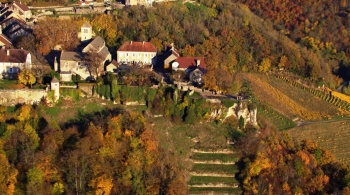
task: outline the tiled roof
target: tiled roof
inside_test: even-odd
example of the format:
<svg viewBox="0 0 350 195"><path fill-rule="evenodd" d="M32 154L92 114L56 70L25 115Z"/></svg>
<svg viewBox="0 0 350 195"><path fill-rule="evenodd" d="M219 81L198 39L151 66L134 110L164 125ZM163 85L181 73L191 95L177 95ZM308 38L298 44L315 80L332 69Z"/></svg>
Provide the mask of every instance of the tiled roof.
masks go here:
<svg viewBox="0 0 350 195"><path fill-rule="evenodd" d="M118 67L118 65L119 65L117 61L113 59L111 63L109 63L114 65L114 66Z"/></svg>
<svg viewBox="0 0 350 195"><path fill-rule="evenodd" d="M26 5L20 2L18 3L19 2L14 2L13 4L19 7L22 11L26 11L30 10Z"/></svg>
<svg viewBox="0 0 350 195"><path fill-rule="evenodd" d="M19 49L0 49L0 62L8 62L21 63L25 63L27 58L27 56L29 52L25 50ZM7 55L8 53L9 51L9 55Z"/></svg>
<svg viewBox="0 0 350 195"><path fill-rule="evenodd" d="M132 42L126 42L117 50L119 51L123 51L140 52L157 52L157 50L155 46L150 42L136 42L130 41Z"/></svg>
<svg viewBox="0 0 350 195"><path fill-rule="evenodd" d="M204 57L181 57L177 58L174 62L180 63L179 64L178 68L192 68L197 66L197 63L198 59L200 61L200 65L199 67L203 68L201 69L206 69L206 64L204 60Z"/></svg>
<svg viewBox="0 0 350 195"><path fill-rule="evenodd" d="M81 26L87 28L91 28L92 26L87 22L86 22Z"/></svg>
<svg viewBox="0 0 350 195"><path fill-rule="evenodd" d="M105 45L102 49L103 50L101 50L97 53L104 59L110 54L108 49Z"/></svg>
<svg viewBox="0 0 350 195"><path fill-rule="evenodd" d="M98 36L94 38L92 42L89 43L89 45L90 45L95 49L98 51L104 46L104 42L103 38L102 38L99 36Z"/></svg>
<svg viewBox="0 0 350 195"><path fill-rule="evenodd" d="M77 61L82 61L82 58L81 54L76 52L72 52L62 51L60 59L62 62L62 60L69 61L74 61L79 62Z"/></svg>

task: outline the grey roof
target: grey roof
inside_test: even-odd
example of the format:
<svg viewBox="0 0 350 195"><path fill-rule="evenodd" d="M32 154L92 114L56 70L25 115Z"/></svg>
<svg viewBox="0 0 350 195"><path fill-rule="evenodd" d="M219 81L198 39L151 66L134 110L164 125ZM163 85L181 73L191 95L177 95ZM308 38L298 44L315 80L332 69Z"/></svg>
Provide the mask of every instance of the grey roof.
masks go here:
<svg viewBox="0 0 350 195"><path fill-rule="evenodd" d="M82 27L91 28L92 26L87 22L85 22L82 26Z"/></svg>
<svg viewBox="0 0 350 195"><path fill-rule="evenodd" d="M102 49L103 50L99 50L101 51L97 53L104 59L110 54L108 49L105 45Z"/></svg>
<svg viewBox="0 0 350 195"><path fill-rule="evenodd" d="M59 83L59 81L55 76L51 81L51 83Z"/></svg>
<svg viewBox="0 0 350 195"><path fill-rule="evenodd" d="M82 57L80 53L74 52L72 52L62 51L60 59L62 62L62 60L69 61L82 61Z"/></svg>
<svg viewBox="0 0 350 195"><path fill-rule="evenodd" d="M90 45L95 49L98 51L103 47L105 46L104 41L100 36L96 36L98 37L95 37L93 41L88 45Z"/></svg>

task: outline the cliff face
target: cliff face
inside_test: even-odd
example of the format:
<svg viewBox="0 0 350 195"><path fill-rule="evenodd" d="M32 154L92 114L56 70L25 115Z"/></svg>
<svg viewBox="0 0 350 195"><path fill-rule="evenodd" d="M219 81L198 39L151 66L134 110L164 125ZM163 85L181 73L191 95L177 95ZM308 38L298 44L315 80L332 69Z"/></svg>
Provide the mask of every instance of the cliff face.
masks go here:
<svg viewBox="0 0 350 195"><path fill-rule="evenodd" d="M238 119L242 116L244 120L244 124L250 123L255 126L257 126L257 108L253 108L249 109L247 103L245 102L239 102L241 103L236 103L232 106L228 108L221 106L221 108L217 109L213 109L211 112L211 119L218 118L222 118L223 121L227 118L231 116L233 116Z"/></svg>
<svg viewBox="0 0 350 195"><path fill-rule="evenodd" d="M227 117L231 116L235 116L238 120L241 116L244 120L244 124L250 123L255 126L257 126L257 119L256 114L257 116L257 110L256 108L252 109L248 109L248 107L246 104L246 103L241 102L237 104L235 104L231 107L228 108L228 111L226 115L224 121Z"/></svg>

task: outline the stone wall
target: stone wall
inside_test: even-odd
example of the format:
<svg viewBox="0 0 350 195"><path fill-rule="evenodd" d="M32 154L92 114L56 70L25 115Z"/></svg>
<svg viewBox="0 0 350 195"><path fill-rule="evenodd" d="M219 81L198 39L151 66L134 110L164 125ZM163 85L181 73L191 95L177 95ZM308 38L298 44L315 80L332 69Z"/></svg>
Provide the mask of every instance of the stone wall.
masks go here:
<svg viewBox="0 0 350 195"><path fill-rule="evenodd" d="M13 106L17 104L24 104L22 103L28 104L32 104L39 103L42 99L42 98L47 96L47 91L43 89L19 89L13 90L7 89L5 90L0 90L0 104L3 105L9 106Z"/></svg>
<svg viewBox="0 0 350 195"><path fill-rule="evenodd" d="M79 83L78 86L78 88L87 93L87 97L91 97L93 96L93 92L94 84L83 84Z"/></svg>

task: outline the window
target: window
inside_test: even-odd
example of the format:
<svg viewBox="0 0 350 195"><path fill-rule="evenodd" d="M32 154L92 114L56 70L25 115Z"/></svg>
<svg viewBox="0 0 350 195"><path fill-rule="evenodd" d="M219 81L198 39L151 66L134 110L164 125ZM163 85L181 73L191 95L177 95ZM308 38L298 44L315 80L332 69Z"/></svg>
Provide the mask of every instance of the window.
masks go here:
<svg viewBox="0 0 350 195"><path fill-rule="evenodd" d="M84 33L88 33L88 29L84 29Z"/></svg>
<svg viewBox="0 0 350 195"><path fill-rule="evenodd" d="M153 57L153 54L150 54L151 57Z"/></svg>
<svg viewBox="0 0 350 195"><path fill-rule="evenodd" d="M126 53L126 56L128 56L128 53Z"/></svg>
<svg viewBox="0 0 350 195"><path fill-rule="evenodd" d="M9 68L9 72L12 73L13 72L13 68Z"/></svg>
<svg viewBox="0 0 350 195"><path fill-rule="evenodd" d="M147 57L147 54L145 54L145 57Z"/></svg>
<svg viewBox="0 0 350 195"><path fill-rule="evenodd" d="M135 54L133 54L133 57L135 57Z"/></svg>

